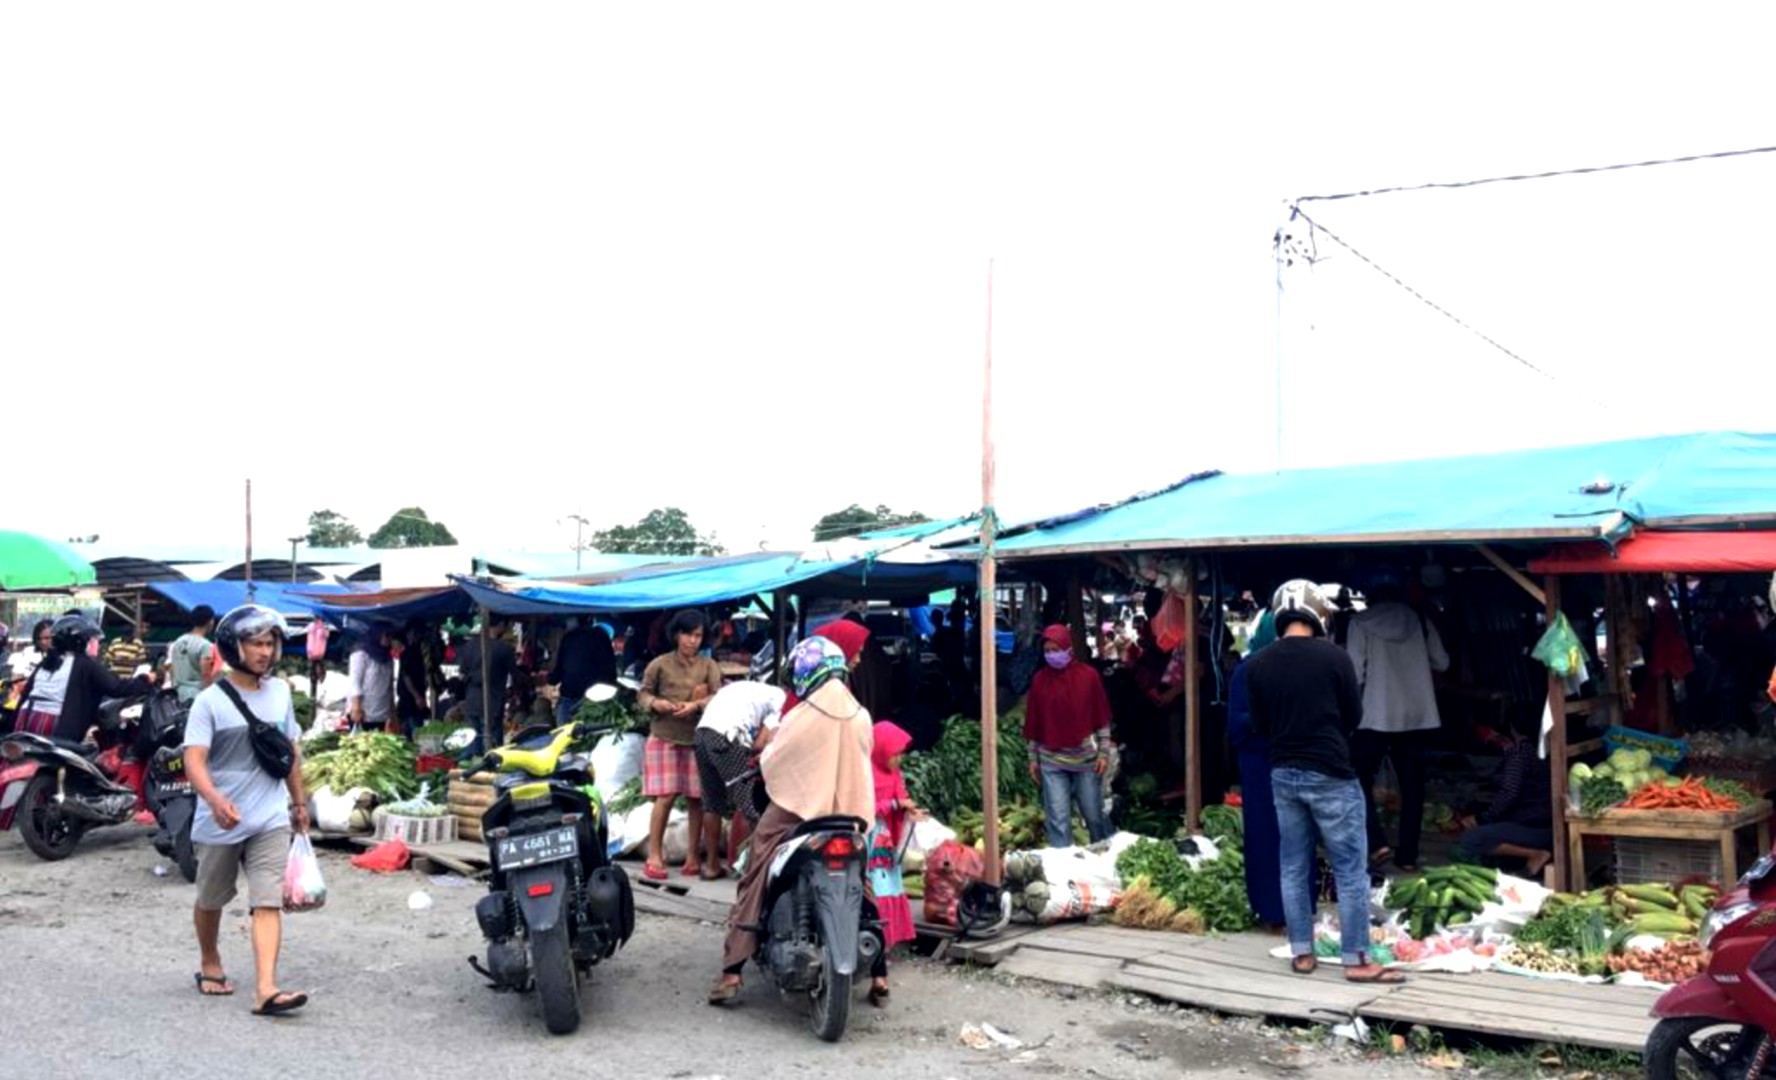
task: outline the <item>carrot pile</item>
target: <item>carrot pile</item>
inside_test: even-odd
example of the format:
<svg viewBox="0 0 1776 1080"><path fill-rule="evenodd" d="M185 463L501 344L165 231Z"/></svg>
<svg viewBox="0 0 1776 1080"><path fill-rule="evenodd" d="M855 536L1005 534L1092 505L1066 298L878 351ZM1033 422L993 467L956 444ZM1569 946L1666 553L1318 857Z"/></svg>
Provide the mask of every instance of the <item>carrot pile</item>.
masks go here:
<svg viewBox="0 0 1776 1080"><path fill-rule="evenodd" d="M1736 811L1742 807L1736 799L1711 791L1699 778L1691 776L1675 787L1659 783L1649 783L1639 788L1621 805L1630 809L1671 809L1709 811Z"/></svg>

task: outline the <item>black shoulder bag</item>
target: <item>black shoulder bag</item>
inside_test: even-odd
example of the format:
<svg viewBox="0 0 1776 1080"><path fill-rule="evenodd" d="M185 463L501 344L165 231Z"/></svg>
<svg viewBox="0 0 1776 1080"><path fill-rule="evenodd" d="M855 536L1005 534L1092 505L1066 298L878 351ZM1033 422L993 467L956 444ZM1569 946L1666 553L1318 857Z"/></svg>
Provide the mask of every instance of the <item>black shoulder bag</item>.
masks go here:
<svg viewBox="0 0 1776 1080"><path fill-rule="evenodd" d="M290 740L280 729L259 719L249 708L235 687L225 677L216 683L236 707L248 724L251 749L260 767L274 778L280 780L286 779L292 771L294 760L294 749Z"/></svg>

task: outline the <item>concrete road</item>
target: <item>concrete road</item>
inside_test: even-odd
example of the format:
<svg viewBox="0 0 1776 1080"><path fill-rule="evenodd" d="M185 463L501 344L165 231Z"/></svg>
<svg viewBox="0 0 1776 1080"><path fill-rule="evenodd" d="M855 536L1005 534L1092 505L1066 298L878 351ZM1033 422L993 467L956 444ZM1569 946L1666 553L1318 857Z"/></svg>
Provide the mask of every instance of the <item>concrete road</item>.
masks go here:
<svg viewBox="0 0 1776 1080"><path fill-rule="evenodd" d="M471 884L419 874L374 875L351 868L342 853L323 855L331 895L325 910L287 917L282 985L311 992L313 1003L297 1017L269 1019L250 1016L251 961L245 908L232 907L224 921L224 957L242 992L231 999L199 998L190 979L197 962L190 926L191 887L175 876L159 877L147 829L127 827L91 833L71 859L51 864L34 858L12 832L0 836L0 1076L344 1080L362 1077L623 1077L652 1078L840 1076L861 1078L1095 1076L1141 1080L1190 1074L1260 1077L1285 1073L1348 1080L1412 1067L1314 1048L1305 1050L1253 1025L1164 1009L1121 995L1081 994L919 960L896 964L892 1005L876 1010L859 998L848 1037L837 1046L817 1042L806 1028L804 1010L753 980L738 1006L714 1009L702 1000L719 956L720 928L706 923L644 914L633 942L596 971L584 995L584 1024L570 1037L549 1037L531 997L490 992L464 961L481 946L471 910L480 890ZM974 1050L958 1041L967 1022L992 1024L1026 1043L1024 1050ZM421 889L435 901L429 911L410 911L407 898Z"/></svg>

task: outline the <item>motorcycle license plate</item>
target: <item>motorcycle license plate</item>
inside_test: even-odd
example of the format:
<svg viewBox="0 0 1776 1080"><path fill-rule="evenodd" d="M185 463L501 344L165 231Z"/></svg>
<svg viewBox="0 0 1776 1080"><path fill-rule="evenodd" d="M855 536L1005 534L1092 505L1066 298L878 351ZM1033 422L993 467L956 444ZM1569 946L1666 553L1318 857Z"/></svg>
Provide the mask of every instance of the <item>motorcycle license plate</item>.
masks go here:
<svg viewBox="0 0 1776 1080"><path fill-rule="evenodd" d="M156 791L158 796L165 798L192 794L193 790L190 782L185 780L169 780L158 784Z"/></svg>
<svg viewBox="0 0 1776 1080"><path fill-rule="evenodd" d="M572 826L562 826L538 833L507 837L498 841L495 854L498 868L506 871L576 858L578 854L576 829Z"/></svg>

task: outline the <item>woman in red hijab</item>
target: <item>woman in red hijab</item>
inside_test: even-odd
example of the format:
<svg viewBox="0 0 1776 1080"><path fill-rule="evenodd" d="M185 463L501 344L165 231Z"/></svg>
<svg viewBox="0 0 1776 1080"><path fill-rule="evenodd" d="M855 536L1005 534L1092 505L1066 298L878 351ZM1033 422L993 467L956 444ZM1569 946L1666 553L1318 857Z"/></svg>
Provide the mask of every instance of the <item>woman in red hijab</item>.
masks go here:
<svg viewBox="0 0 1776 1080"><path fill-rule="evenodd" d="M1107 839L1112 832L1103 810L1102 775L1109 761L1111 710L1102 681L1095 669L1074 659L1072 632L1067 626L1056 624L1042 631L1045 667L1035 672L1026 701L1025 736L1029 746L1031 776L1041 788L1048 845L1053 849L1072 846L1071 812L1077 806L1092 843Z"/></svg>
<svg viewBox="0 0 1776 1080"><path fill-rule="evenodd" d="M869 839L868 880L883 930L885 950L917 937L911 907L905 892L900 860L902 848L913 822L925 816L925 812L911 801L900 765L913 740L906 731L888 720L874 723L871 758L875 800L875 823ZM885 965L875 970L869 1000L879 1007L889 994Z"/></svg>

